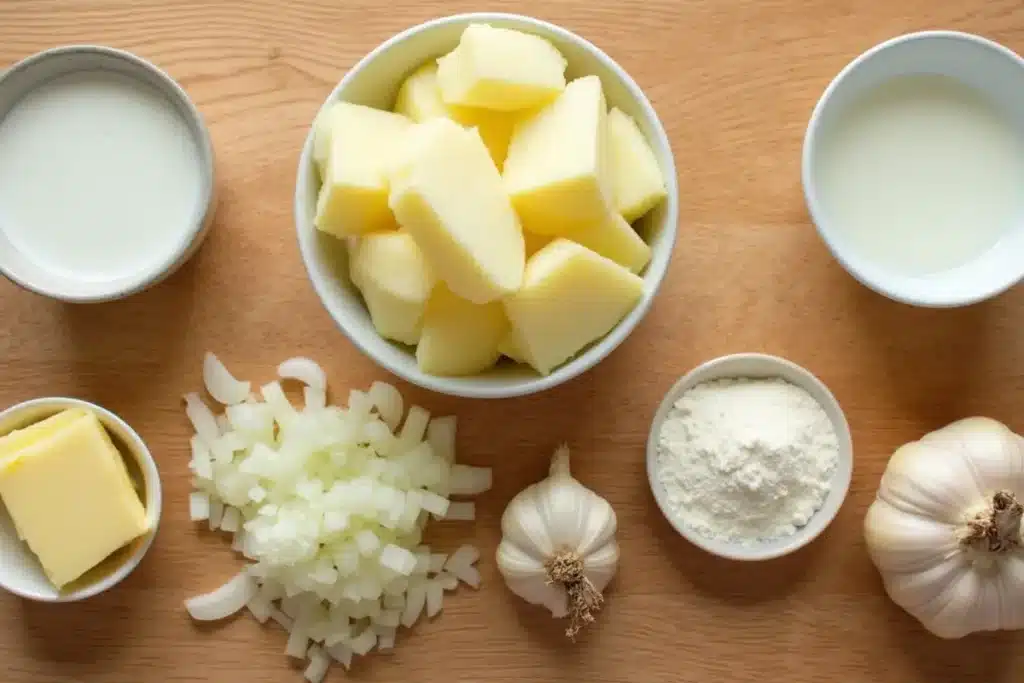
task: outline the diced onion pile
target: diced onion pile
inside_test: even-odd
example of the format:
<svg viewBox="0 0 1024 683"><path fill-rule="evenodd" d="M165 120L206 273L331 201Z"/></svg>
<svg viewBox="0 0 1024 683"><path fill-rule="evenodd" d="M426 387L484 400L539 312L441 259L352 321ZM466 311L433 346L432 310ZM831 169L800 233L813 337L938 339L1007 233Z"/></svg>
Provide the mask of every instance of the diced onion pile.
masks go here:
<svg viewBox="0 0 1024 683"><path fill-rule="evenodd" d="M193 426L191 469L196 489L189 498L190 519L233 534L232 547L252 561L241 573L213 592L186 600L186 609L196 621L220 620L246 607L260 623L272 618L289 632L285 654L308 661L304 676L312 683L321 683L333 659L348 668L354 655L393 648L398 626L410 627L425 613L429 619L441 611L444 592L454 590L460 582L479 587L478 551L468 544L445 556L420 543L428 518L462 521L474 520L473 502L448 500L450 496L472 496L489 490L492 470L455 464L455 417L431 417L425 409L413 405L405 415L403 398L395 387L376 381L367 392L352 390L346 407L327 405L325 373L313 360L301 358L288 359L277 368L280 379L303 382L305 405L300 409L291 404L278 380L265 385L254 396L250 383L237 380L213 354L207 352L202 373L208 394L226 407L223 415L215 415L196 393L185 396L186 412Z"/></svg>

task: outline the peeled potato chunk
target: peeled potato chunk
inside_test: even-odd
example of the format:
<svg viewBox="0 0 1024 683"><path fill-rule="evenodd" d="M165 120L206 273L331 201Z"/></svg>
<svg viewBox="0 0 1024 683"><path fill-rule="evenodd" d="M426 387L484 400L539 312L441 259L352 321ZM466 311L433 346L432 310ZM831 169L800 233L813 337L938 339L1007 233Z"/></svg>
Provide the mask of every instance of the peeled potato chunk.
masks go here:
<svg viewBox="0 0 1024 683"><path fill-rule="evenodd" d="M417 122L421 122L434 118L449 118L463 126L477 128L496 166L500 170L503 165L514 126L517 120L517 114L476 108L445 104L441 97L441 93L437 78L438 65L431 61L417 69L402 83L396 101L395 112L402 114Z"/></svg>
<svg viewBox="0 0 1024 683"><path fill-rule="evenodd" d="M630 223L640 218L661 201L666 195L665 181L653 151L634 120L616 107L608 113L608 130L612 175L612 183L617 211Z"/></svg>
<svg viewBox="0 0 1024 683"><path fill-rule="evenodd" d="M414 240L404 232L395 231L365 235L356 242L350 242L350 277L360 290L366 303L374 327L382 337L409 345L415 345L419 342L427 303L435 284L434 276Z"/></svg>
<svg viewBox="0 0 1024 683"><path fill-rule="evenodd" d="M525 254L523 232L500 177L477 131L463 128L449 119L437 118L416 125L408 137L409 147L392 180L390 205L403 229L412 236L437 275L456 295L474 303L482 304L502 298L516 291L522 283Z"/></svg>
<svg viewBox="0 0 1024 683"><path fill-rule="evenodd" d="M574 241L609 259L625 267L632 272L639 273L647 264L651 257L651 249L630 224L619 213L611 213L606 220L587 229L579 231L574 237Z"/></svg>
<svg viewBox="0 0 1024 683"><path fill-rule="evenodd" d="M537 234L573 238L578 232L603 224L614 211L610 174L608 164L605 99L598 76L587 76L572 81L555 101L532 116L520 121L514 130L503 169L504 183L525 228Z"/></svg>
<svg viewBox="0 0 1024 683"><path fill-rule="evenodd" d="M493 366L499 358L499 345L508 332L508 323L501 303L474 304L453 294L443 285L438 285L428 302L423 321L422 333L416 352L417 363L421 370L430 374L444 376L461 376L479 373Z"/></svg>
<svg viewBox="0 0 1024 683"><path fill-rule="evenodd" d="M404 146L405 135L413 124L408 118L393 113L342 102L321 114L314 126L314 156L326 154L322 173L323 181L318 198L315 225L319 230L341 237L391 229L397 226L388 204L389 176L396 159Z"/></svg>
<svg viewBox="0 0 1024 683"><path fill-rule="evenodd" d="M468 106L499 111L516 111L541 105L554 99L565 87L566 60L548 40L528 33L510 29L492 27L486 24L472 24L465 29L455 50L438 60L438 78L443 100L450 105Z"/></svg>
<svg viewBox="0 0 1024 683"><path fill-rule="evenodd" d="M504 301L505 309L519 346L514 352L520 353L529 364L539 372L546 375L590 344L610 332L639 302L643 294L643 280L620 265L580 245L565 239L556 239L531 257L527 264L523 284L519 291Z"/></svg>

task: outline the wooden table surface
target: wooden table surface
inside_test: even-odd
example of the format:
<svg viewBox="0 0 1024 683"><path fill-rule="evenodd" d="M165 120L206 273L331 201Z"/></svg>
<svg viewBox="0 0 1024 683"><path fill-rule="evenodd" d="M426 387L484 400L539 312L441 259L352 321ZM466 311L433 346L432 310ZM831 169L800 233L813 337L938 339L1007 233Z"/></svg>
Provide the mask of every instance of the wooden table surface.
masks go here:
<svg viewBox="0 0 1024 683"><path fill-rule="evenodd" d="M1024 639L1010 634L975 636L955 643L936 640L887 600L863 546L861 523L889 454L900 444L959 417L984 413L1024 430L1024 286L983 305L952 311L917 310L889 302L858 285L831 259L809 223L799 183L799 152L808 114L827 81L851 58L876 42L913 29L948 28L973 31L1024 51L1024 6L1017 0L532 0L490 5L552 20L596 42L628 70L652 99L674 146L682 196L680 235L670 274L648 318L620 349L585 377L542 396L505 402L470 402L403 388L431 410L459 415L461 459L495 466L497 486L482 502L476 526L434 527L439 544L471 539L483 549L484 587L450 597L442 617L403 637L394 654L362 660L350 675L362 681L483 682L756 683L1007 683L1024 679ZM1 0L0 66L59 43L92 42L128 49L158 63L183 84L209 122L218 158L221 199L214 230L199 255L170 281L121 303L66 307L0 282L0 405L44 395L75 395L101 403L125 417L153 447L163 474L166 502L161 533L142 567L116 590L83 605L47 607L0 595L0 679L8 683L205 681L258 683L302 680L285 658L283 632L247 618L198 629L180 607L184 597L218 586L240 566L222 538L195 529L186 516L188 429L178 397L200 386L201 353L215 349L241 376L264 381L283 358L302 353L323 361L336 389L388 378L347 343L318 303L301 267L291 217L296 156L316 108L348 67L376 44L408 26L441 14L486 8L467 0L291 0ZM715 559L680 540L658 513L647 487L642 457L649 420L664 391L689 367L719 354L757 350L787 356L824 378L844 406L854 434L856 458L852 490L838 518L821 539L793 557L745 566ZM562 642L560 626L507 593L493 564L500 512L513 493L542 476L550 450L562 439L572 443L578 477L611 500L619 515L622 561L599 624L573 648ZM344 680L340 667L327 680Z"/></svg>

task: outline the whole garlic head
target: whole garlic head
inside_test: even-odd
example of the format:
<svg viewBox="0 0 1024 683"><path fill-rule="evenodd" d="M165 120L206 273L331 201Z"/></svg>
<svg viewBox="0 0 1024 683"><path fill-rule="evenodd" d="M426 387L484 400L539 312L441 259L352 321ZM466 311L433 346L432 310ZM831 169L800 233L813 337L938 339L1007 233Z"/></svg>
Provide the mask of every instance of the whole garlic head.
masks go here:
<svg viewBox="0 0 1024 683"><path fill-rule="evenodd" d="M502 517L503 538L497 551L497 565L510 589L529 603L545 606L558 619L569 615L571 622L566 634L573 638L581 627L594 619L593 614L603 603L602 592L615 574L620 553L615 538L617 526L616 515L607 501L582 485L570 475L568 448L563 445L554 453L548 478L529 486L512 499Z"/></svg>
<svg viewBox="0 0 1024 683"><path fill-rule="evenodd" d="M875 500L865 519L865 537L871 558L881 572L889 598L919 620L929 630L942 638L959 638L976 631L1024 629L1024 538L1020 532L1024 498L1024 440L999 422L985 418L969 418L952 424L898 449L889 462Z"/></svg>

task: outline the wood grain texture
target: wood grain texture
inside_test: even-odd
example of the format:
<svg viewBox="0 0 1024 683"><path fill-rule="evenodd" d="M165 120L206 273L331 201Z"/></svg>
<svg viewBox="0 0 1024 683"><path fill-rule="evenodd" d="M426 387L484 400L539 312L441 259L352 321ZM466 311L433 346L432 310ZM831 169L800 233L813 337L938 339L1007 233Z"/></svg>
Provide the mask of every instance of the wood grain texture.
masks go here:
<svg viewBox="0 0 1024 683"><path fill-rule="evenodd" d="M215 349L244 377L266 380L277 362L296 353L322 359L337 389L386 377L337 332L306 280L293 236L292 197L296 156L317 107L346 69L376 44L407 26L443 13L498 8L554 20L599 44L625 67L649 94L673 141L682 192L681 234L670 274L650 315L628 342L589 375L542 396L498 403L461 401L406 388L416 401L438 412L459 414L461 458L496 467L497 488L483 501L476 526L433 527L438 544L470 539L484 549L484 588L451 597L441 618L403 637L396 653L359 662L350 676L364 681L663 683L819 683L1007 683L1024 678L1024 640L1011 634L976 636L952 644L936 640L887 600L862 543L861 523L889 454L898 445L963 415L987 414L1024 430L1024 287L965 311L926 311L890 303L860 287L834 263L808 223L799 182L799 148L810 109L829 80L849 59L879 40L914 29L952 28L980 33L1024 51L1024 6L1017 0L527 0L485 5L464 0L292 0L1 0L0 66L57 43L92 42L126 48L160 64L184 85L208 120L218 156L221 199L214 231L197 257L166 284L123 302L89 307L66 307L0 283L1 405L43 395L76 395L104 404L130 421L154 449L165 480L166 504L162 530L146 562L118 590L82 605L49 607L0 596L0 678L9 683L228 681L255 683L301 680L283 655L283 633L244 618L205 629L193 625L180 607L185 596L217 586L239 566L222 539L195 529L186 518L188 430L177 397L199 386L201 351ZM680 540L660 517L646 485L643 455L649 421L664 391L687 369L715 355L759 350L788 356L825 379L845 408L854 433L856 460L852 491L838 518L822 539L793 557L754 566L715 560ZM559 626L507 593L493 565L500 513L512 494L542 475L551 449L562 439L574 445L577 476L610 499L619 516L623 561L599 625L571 649L562 640Z"/></svg>

